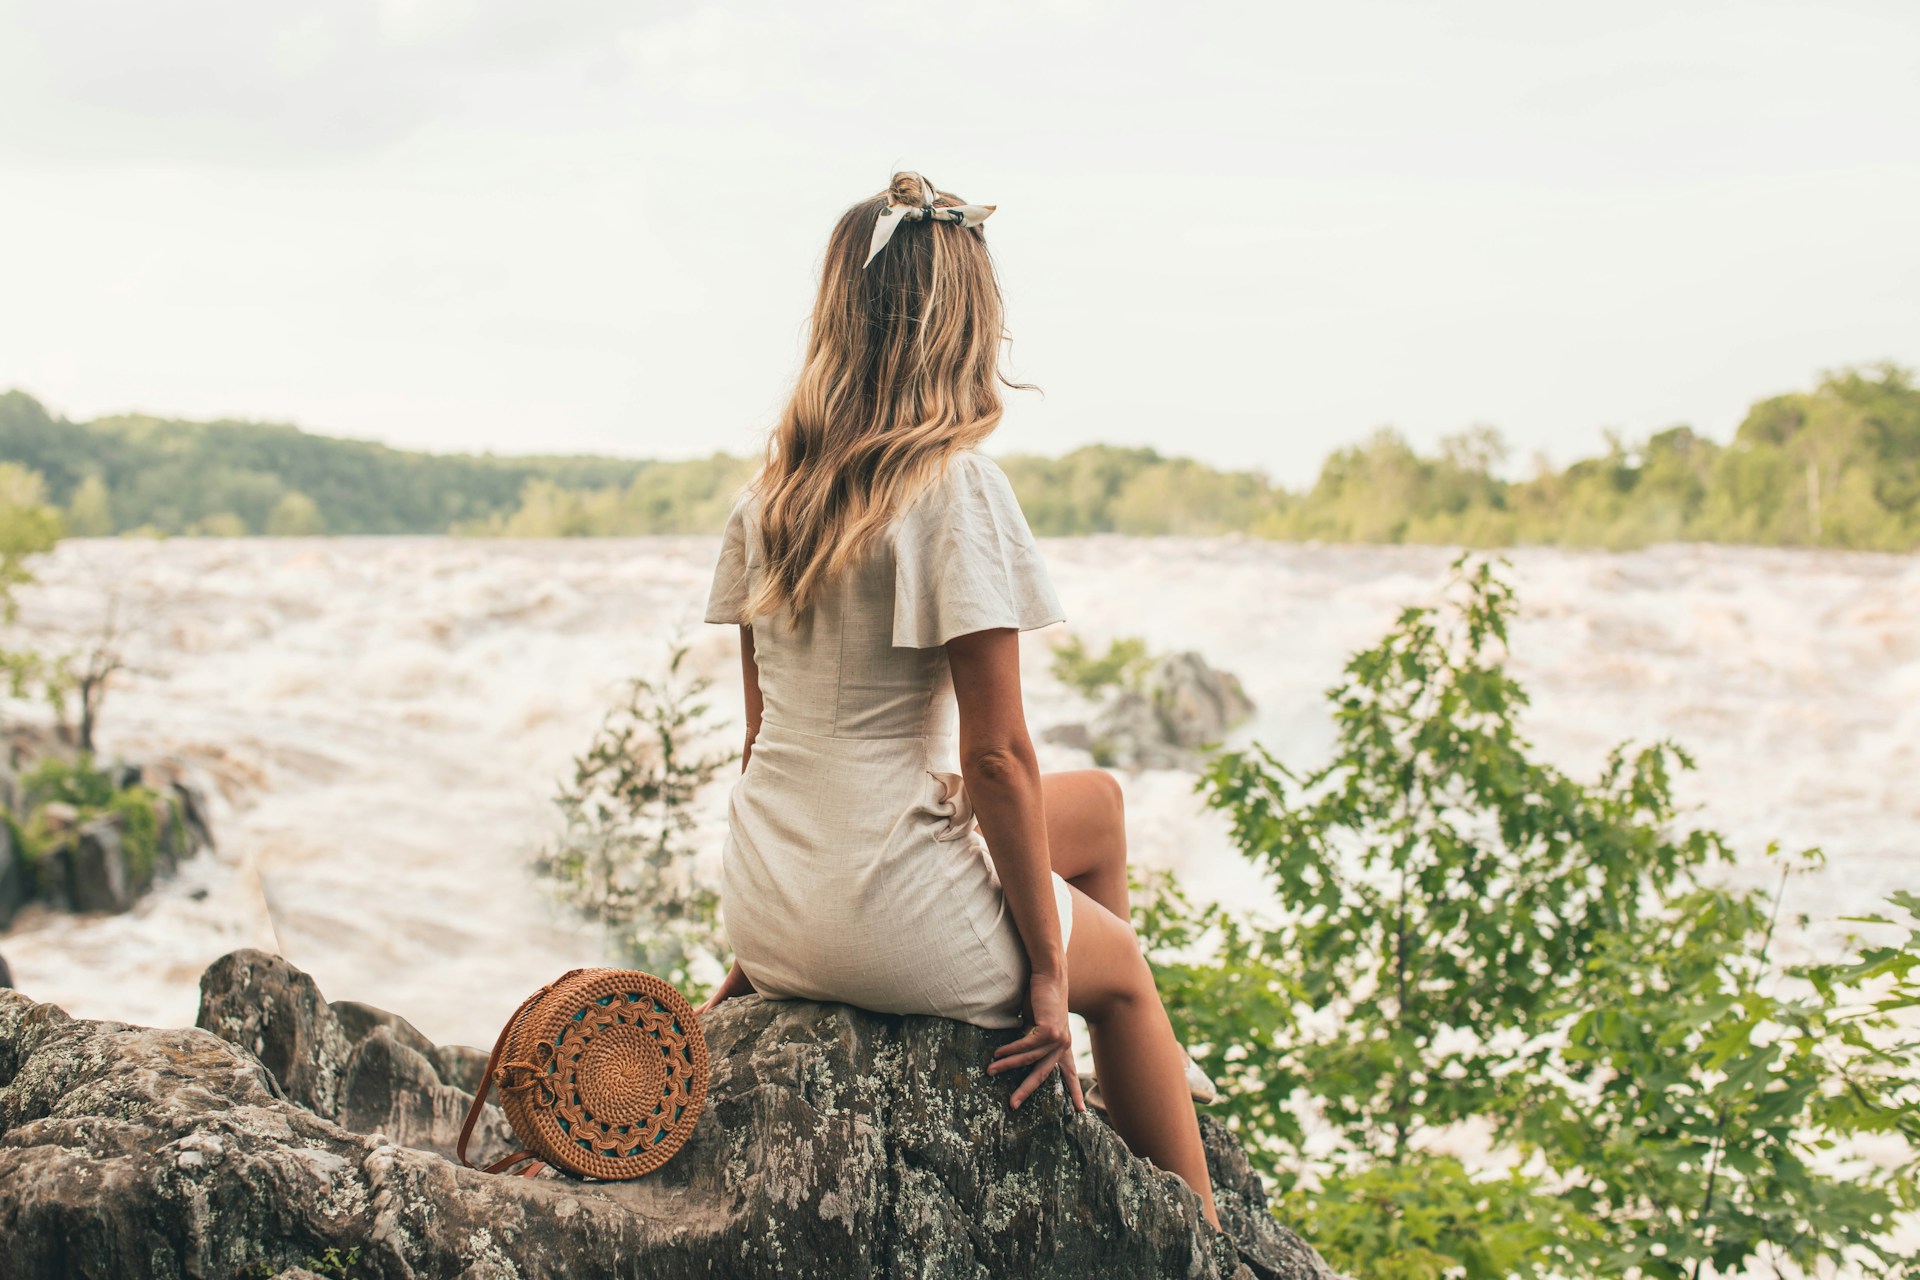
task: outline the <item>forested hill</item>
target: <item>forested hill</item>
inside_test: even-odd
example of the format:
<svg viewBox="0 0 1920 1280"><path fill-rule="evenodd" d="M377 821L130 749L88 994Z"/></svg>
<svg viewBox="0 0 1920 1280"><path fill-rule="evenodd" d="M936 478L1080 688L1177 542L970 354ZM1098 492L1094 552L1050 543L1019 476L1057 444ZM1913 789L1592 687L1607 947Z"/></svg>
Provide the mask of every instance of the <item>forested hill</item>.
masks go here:
<svg viewBox="0 0 1920 1280"><path fill-rule="evenodd" d="M590 457L506 457L410 452L374 443L313 435L287 425L232 421L190 422L127 414L78 423L54 418L32 397L17 390L0 394L0 457L42 474L49 498L67 511L69 530L75 533L147 531L171 534L293 532L372 533L445 533L454 522L515 511L527 482L537 476L573 489L625 484L649 465L641 460Z"/></svg>
<svg viewBox="0 0 1920 1280"><path fill-rule="evenodd" d="M1812 389L1758 400L1724 444L1682 425L1637 442L1607 434L1603 452L1558 470L1538 462L1517 477L1503 440L1489 428L1470 428L1423 455L1386 427L1329 457L1313 487L1290 492L1256 471L1226 471L1145 448L1090 445L1058 457L997 453L1039 535L1232 533L1296 540L1628 547L1678 540L1898 550L1920 549L1920 392L1909 369L1878 363L1834 372ZM0 394L0 458L38 473L71 533L454 533L511 536L575 536L716 532L755 460L720 453L690 461L427 454L308 434L288 425L184 422L130 415L73 423L52 417L30 395Z"/></svg>

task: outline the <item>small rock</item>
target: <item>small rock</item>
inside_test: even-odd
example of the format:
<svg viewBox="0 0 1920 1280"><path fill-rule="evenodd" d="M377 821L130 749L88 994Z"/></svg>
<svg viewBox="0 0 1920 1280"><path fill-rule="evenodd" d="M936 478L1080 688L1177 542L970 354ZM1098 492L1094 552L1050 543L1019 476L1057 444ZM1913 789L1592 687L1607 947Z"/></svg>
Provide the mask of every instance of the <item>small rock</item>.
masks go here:
<svg viewBox="0 0 1920 1280"><path fill-rule="evenodd" d="M1071 722L1048 726L1041 731L1041 741L1080 750L1092 751L1094 747L1093 734L1085 722Z"/></svg>
<svg viewBox="0 0 1920 1280"><path fill-rule="evenodd" d="M476 1091L489 1059L488 1052L471 1046L448 1045L436 1047L430 1056L443 1083L469 1093Z"/></svg>
<svg viewBox="0 0 1920 1280"><path fill-rule="evenodd" d="M432 1042L403 1017L358 1001L338 1000L329 1004L348 1042L356 1046L376 1029L383 1027L389 1030L397 1041L424 1057L430 1058L434 1051Z"/></svg>
<svg viewBox="0 0 1920 1280"><path fill-rule="evenodd" d="M1135 768L1192 768L1199 762L1201 746L1222 741L1229 731L1250 717L1255 709L1236 676L1211 667L1197 651L1182 651L1161 656L1142 677L1139 686L1117 692L1091 725L1092 750L1098 763Z"/></svg>
<svg viewBox="0 0 1920 1280"><path fill-rule="evenodd" d="M471 1094L443 1084L429 1058L401 1040L390 1024L380 1023L358 1042L348 1063L341 1093L340 1124L359 1133L382 1133L396 1143L454 1158L461 1129L472 1102ZM513 1144L513 1134L502 1109L489 1102L471 1143L472 1151L507 1149Z"/></svg>
<svg viewBox="0 0 1920 1280"><path fill-rule="evenodd" d="M65 869L67 899L75 911L116 913L126 911L151 885L155 870L150 861L140 866L130 855L120 831L108 815L103 814L78 825L55 851Z"/></svg>
<svg viewBox="0 0 1920 1280"><path fill-rule="evenodd" d="M0 824L0 929L4 929L19 911L33 896L34 886L32 871L13 837L13 828L7 824Z"/></svg>

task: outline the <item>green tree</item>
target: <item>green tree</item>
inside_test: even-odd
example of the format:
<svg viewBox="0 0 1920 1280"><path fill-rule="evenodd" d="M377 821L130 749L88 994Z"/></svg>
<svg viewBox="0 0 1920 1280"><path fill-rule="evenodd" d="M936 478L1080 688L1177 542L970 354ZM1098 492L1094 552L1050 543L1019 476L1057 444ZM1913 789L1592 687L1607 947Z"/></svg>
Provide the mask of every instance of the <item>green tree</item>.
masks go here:
<svg viewBox="0 0 1920 1280"><path fill-rule="evenodd" d="M622 702L608 712L585 753L575 758L572 778L561 786L554 800L563 820L560 832L534 859L535 872L550 880L558 897L585 918L603 926L608 947L632 965L683 987L693 982L695 957L705 954L724 967L726 953L718 936L718 892L696 875L693 806L699 795L741 752L704 750L703 744L717 728L703 696L712 683L706 676L687 682L680 672L688 648L675 644L663 680L629 679Z"/></svg>
<svg viewBox="0 0 1920 1280"><path fill-rule="evenodd" d="M304 494L290 489L279 497L267 519L266 532L273 536L307 536L324 532L324 521L315 502Z"/></svg>
<svg viewBox="0 0 1920 1280"><path fill-rule="evenodd" d="M77 536L104 536L115 532L109 491L98 473L91 473L78 487L68 505L67 524L70 531Z"/></svg>
<svg viewBox="0 0 1920 1280"><path fill-rule="evenodd" d="M17 617L16 588L35 580L27 565L29 558L52 549L65 531L59 512L47 502L45 481L40 475L14 463L0 461L0 620L10 623Z"/></svg>

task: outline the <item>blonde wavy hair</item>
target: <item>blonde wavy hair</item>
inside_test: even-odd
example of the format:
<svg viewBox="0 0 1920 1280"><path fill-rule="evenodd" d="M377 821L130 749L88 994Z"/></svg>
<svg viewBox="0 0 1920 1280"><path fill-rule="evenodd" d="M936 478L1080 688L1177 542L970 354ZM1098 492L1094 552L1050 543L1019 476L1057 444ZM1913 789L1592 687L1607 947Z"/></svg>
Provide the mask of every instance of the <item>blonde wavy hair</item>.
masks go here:
<svg viewBox="0 0 1920 1280"><path fill-rule="evenodd" d="M747 618L784 610L795 623L838 574L862 561L898 511L942 475L952 454L986 440L1003 417L1000 387L1030 388L1003 376L999 359L1005 335L1001 291L981 229L927 219L902 222L878 256L865 266L874 221L888 202L952 207L966 202L908 171L894 174L888 190L848 208L832 231L810 324L806 358L791 396L769 435L765 460L747 487L758 500L763 567L744 607Z"/></svg>

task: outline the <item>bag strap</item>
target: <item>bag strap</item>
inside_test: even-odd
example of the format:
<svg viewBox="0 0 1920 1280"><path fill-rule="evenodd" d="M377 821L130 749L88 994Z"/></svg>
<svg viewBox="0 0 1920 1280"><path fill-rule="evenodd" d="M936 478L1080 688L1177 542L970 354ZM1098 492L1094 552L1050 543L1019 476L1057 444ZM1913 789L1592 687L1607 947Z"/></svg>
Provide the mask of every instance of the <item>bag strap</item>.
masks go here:
<svg viewBox="0 0 1920 1280"><path fill-rule="evenodd" d="M466 1168L479 1168L467 1156L469 1141L482 1113L511 1032L522 1016L540 999L561 983L584 970L574 969L542 987L524 1000L502 1029L497 1039L459 1135L456 1147L457 1157ZM486 1166L484 1172L499 1173L525 1160L533 1159L537 1154L527 1148ZM527 1168L520 1170L517 1176L530 1177L538 1173L544 1164L536 1159Z"/></svg>

